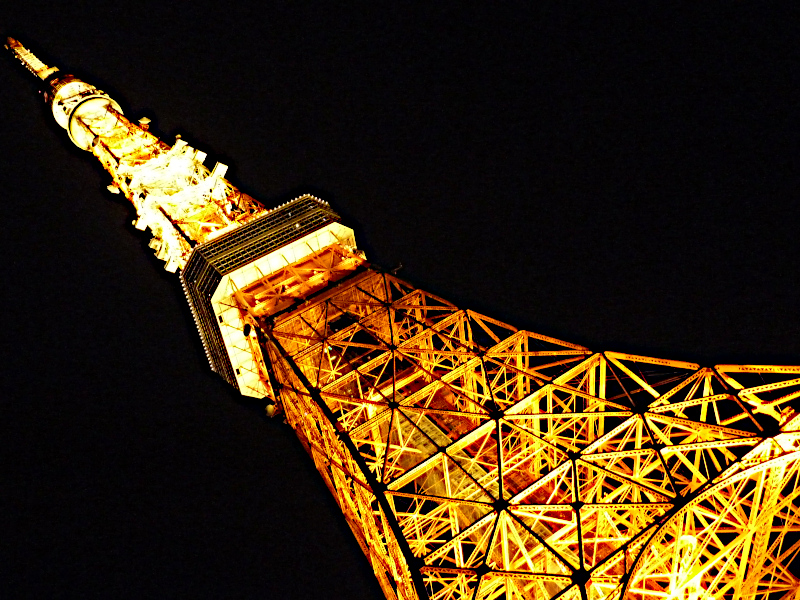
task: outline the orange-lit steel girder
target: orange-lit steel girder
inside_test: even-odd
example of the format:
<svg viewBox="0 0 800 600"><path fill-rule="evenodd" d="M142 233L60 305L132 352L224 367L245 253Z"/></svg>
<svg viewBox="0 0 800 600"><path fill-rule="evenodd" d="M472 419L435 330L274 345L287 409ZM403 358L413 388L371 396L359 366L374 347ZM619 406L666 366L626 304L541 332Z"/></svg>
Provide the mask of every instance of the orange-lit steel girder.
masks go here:
<svg viewBox="0 0 800 600"><path fill-rule="evenodd" d="M787 569L800 550L800 420L782 406L800 394L800 367L720 366L705 369L691 363L608 352L595 354L580 346L524 331L453 305L385 273L368 270L328 290L295 310L258 321L279 390L279 403L330 488L373 567L388 598L580 598L584 600L678 598L790 598L798 593L798 580Z"/></svg>

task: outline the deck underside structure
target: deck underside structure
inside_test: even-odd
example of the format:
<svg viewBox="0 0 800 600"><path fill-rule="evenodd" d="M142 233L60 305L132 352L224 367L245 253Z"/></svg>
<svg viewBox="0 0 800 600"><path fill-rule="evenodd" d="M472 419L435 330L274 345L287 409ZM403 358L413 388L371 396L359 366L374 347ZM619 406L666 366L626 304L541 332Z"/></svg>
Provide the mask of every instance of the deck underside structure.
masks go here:
<svg viewBox="0 0 800 600"><path fill-rule="evenodd" d="M800 549L800 421L785 406L800 394L800 367L718 365L713 367L611 352L593 353L586 348L515 328L469 310L462 310L389 274L365 270L289 312L259 321L264 354L268 357L279 402L342 509L389 598L554 598L590 600L613 599L798 598L798 579L788 570Z"/></svg>

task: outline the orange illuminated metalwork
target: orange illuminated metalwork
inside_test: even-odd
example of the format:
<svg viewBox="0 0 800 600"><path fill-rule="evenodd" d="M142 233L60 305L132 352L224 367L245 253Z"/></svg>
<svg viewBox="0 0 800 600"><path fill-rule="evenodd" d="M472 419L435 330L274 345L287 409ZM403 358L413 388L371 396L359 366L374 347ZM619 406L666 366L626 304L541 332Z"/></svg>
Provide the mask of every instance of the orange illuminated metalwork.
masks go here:
<svg viewBox="0 0 800 600"><path fill-rule="evenodd" d="M178 269L213 368L245 394L267 398L269 413L282 414L295 431L331 490L389 599L466 599L661 600L800 598L800 582L790 569L800 552L800 418L789 405L800 396L800 367L761 365L701 365L614 352L599 352L512 326L452 304L367 264L351 232L322 201L307 195L269 212L221 178L223 168L204 169L201 154L178 141L171 149L143 127L128 122L115 102L89 85L49 68L13 39L6 46L50 87L49 96L56 118L77 145L95 153L113 177L112 187L131 199L169 269Z"/></svg>

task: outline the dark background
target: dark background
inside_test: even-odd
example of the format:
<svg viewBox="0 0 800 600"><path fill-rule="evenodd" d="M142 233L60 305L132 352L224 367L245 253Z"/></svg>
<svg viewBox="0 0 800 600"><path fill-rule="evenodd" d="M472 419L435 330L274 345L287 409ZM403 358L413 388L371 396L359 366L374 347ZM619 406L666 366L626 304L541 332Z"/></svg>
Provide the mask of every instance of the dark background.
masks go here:
<svg viewBox="0 0 800 600"><path fill-rule="evenodd" d="M440 296L525 328L590 346L701 362L800 363L798 160L798 11L746 3L691 9L639 3L615 12L565 10L554 4L396 6L327 9L293 3L290 8L188 3L23 3L0 9L0 30L17 37L49 62L99 85L118 100L129 117L147 116L169 144L177 133L230 167L228 179L269 206L309 191L327 200L343 215L372 261L390 269L403 262L402 276ZM146 246L147 237L131 228L132 208L104 190L109 181L91 156L73 147L36 94L34 78L6 55L0 59L0 264L2 268L2 370L0 377L0 598L380 598L380 590L327 490L288 426L262 418L210 372L179 285Z"/></svg>

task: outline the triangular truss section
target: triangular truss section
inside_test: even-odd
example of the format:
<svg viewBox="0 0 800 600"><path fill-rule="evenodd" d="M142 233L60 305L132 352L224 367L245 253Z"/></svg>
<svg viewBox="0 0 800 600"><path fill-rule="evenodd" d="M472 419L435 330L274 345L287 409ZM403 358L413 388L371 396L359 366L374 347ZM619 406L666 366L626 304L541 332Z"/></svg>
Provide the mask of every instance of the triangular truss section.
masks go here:
<svg viewBox="0 0 800 600"><path fill-rule="evenodd" d="M719 365L715 368L719 374L731 387L735 393L752 407L754 412L770 415L778 420L784 420L787 409L791 411L790 403L800 397L800 367L794 366L748 365Z"/></svg>
<svg viewBox="0 0 800 600"><path fill-rule="evenodd" d="M581 554L586 570L592 570L642 532L650 527L673 506L668 503L625 503L623 504L585 504L580 508Z"/></svg>
<svg viewBox="0 0 800 600"><path fill-rule="evenodd" d="M492 505L487 503L462 501L444 497L388 491L387 495L395 515L409 543L411 550L416 557L427 556L485 517L493 510Z"/></svg>
<svg viewBox="0 0 800 600"><path fill-rule="evenodd" d="M585 461L627 480L644 484L649 488L658 491L668 497L674 498L677 494L674 484L673 476L665 468L665 459L655 450L651 448L619 452L584 454L581 458Z"/></svg>
<svg viewBox="0 0 800 600"><path fill-rule="evenodd" d="M538 574L547 574L565 576L571 576L573 569L557 554L549 547L545 538L507 512L503 510L498 517L491 546L487 555L487 563L495 570L499 571Z"/></svg>
<svg viewBox="0 0 800 600"><path fill-rule="evenodd" d="M586 404L578 393L549 386L546 390L536 398L531 399L527 406L521 408L524 412L520 414L516 413L506 414L505 419L515 426L533 435L566 452L579 452L596 443L608 430L624 423L630 418L631 412L593 398L589 399L591 412L586 412ZM547 409L541 412L533 412L541 408Z"/></svg>

